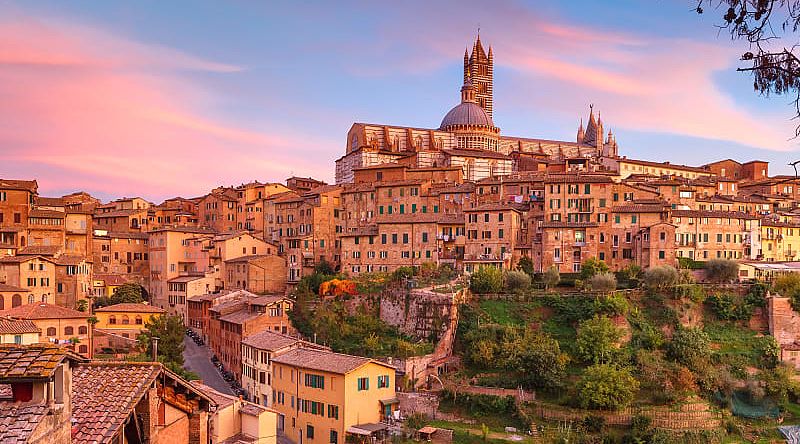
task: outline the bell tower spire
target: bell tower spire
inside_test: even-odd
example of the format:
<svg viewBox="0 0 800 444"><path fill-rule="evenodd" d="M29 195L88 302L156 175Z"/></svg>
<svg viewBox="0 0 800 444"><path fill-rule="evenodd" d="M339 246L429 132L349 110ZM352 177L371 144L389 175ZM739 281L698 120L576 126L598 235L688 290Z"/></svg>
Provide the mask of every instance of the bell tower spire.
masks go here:
<svg viewBox="0 0 800 444"><path fill-rule="evenodd" d="M478 33L472 47L472 51L468 57L465 51L464 68L464 82L469 77L474 88L475 100L492 118L493 114L493 73L494 55L490 45L488 55L487 55L480 38L480 29L478 29Z"/></svg>

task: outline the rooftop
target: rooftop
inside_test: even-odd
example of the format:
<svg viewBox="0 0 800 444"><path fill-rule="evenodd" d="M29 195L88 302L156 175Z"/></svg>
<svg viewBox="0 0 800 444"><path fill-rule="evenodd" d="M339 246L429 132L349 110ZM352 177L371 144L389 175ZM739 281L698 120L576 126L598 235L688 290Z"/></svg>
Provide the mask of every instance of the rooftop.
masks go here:
<svg viewBox="0 0 800 444"><path fill-rule="evenodd" d="M262 350L273 351L279 350L302 341L300 339L268 330L265 330L246 337L242 342L242 344Z"/></svg>
<svg viewBox="0 0 800 444"><path fill-rule="evenodd" d="M80 362L85 361L85 359L64 348L49 344L36 344L24 346L6 344L0 346L0 383L23 380L35 380L48 379L53 376L55 369L63 360L68 358Z"/></svg>
<svg viewBox="0 0 800 444"><path fill-rule="evenodd" d="M49 407L42 404L24 406L10 403L0 403L0 442L7 443L27 443L30 436L36 427L44 418L49 411Z"/></svg>
<svg viewBox="0 0 800 444"><path fill-rule="evenodd" d="M123 426L133 409L146 393L161 371L161 365L156 363L112 362L93 362L78 365L73 372L72 418L75 422L75 431L72 442L76 444L106 442Z"/></svg>
<svg viewBox="0 0 800 444"><path fill-rule="evenodd" d="M30 320L20 320L0 317L0 334L14 334L35 333L39 333L40 329Z"/></svg>
<svg viewBox="0 0 800 444"><path fill-rule="evenodd" d="M329 351L305 348L297 348L273 359L274 362L301 368L340 374L346 374L368 363L373 362L380 365L391 367L387 365L368 358L337 353Z"/></svg>
<svg viewBox="0 0 800 444"><path fill-rule="evenodd" d="M165 313L165 310L148 304L136 303L122 303L100 308L93 310L96 312L126 312L149 313Z"/></svg>
<svg viewBox="0 0 800 444"><path fill-rule="evenodd" d="M90 318L88 313L79 311L56 305L44 303L34 303L17 306L0 312L0 315L14 317L14 318L35 320L42 319L63 319Z"/></svg>

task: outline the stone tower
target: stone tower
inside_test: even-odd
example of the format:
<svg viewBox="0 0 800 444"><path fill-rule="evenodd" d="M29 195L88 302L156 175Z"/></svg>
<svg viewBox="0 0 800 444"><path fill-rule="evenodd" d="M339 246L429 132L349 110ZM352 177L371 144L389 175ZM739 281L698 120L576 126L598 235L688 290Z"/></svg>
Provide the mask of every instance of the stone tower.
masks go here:
<svg viewBox="0 0 800 444"><path fill-rule="evenodd" d="M470 55L466 49L464 56L464 83L466 84L469 77L475 90L475 101L488 113L490 117L493 117L493 49L489 47L488 54L485 52L478 34Z"/></svg>

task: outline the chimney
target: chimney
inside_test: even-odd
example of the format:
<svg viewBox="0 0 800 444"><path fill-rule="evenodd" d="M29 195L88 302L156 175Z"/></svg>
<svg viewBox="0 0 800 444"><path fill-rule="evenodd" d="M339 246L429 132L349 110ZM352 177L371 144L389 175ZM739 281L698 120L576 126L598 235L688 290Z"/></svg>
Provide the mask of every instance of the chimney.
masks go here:
<svg viewBox="0 0 800 444"><path fill-rule="evenodd" d="M157 348L158 346L159 337L153 337L151 338L152 344L152 361L154 362L158 362L157 356L158 356Z"/></svg>

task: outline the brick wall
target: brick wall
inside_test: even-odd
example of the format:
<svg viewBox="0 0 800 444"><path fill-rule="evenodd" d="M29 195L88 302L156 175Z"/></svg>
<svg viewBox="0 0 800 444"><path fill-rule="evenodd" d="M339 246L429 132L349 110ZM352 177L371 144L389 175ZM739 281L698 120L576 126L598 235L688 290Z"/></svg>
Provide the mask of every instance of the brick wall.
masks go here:
<svg viewBox="0 0 800 444"><path fill-rule="evenodd" d="M792 308L790 304L789 298L774 296L768 296L768 320L770 334L774 336L778 344L793 344L797 338L800 331L800 317Z"/></svg>

